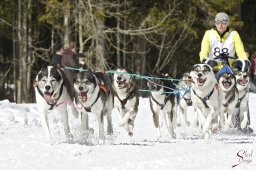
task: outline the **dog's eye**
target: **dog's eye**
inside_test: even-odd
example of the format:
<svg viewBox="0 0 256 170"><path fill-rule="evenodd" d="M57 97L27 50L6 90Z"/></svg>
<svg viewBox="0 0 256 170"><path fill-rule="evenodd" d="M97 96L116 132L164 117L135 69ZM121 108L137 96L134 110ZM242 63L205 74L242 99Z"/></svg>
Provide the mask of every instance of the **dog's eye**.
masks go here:
<svg viewBox="0 0 256 170"><path fill-rule="evenodd" d="M79 85L80 82L79 81L75 81L74 83L75 85Z"/></svg>
<svg viewBox="0 0 256 170"><path fill-rule="evenodd" d="M201 70L199 69L201 68L197 67L193 69L195 70L193 71L199 72Z"/></svg>
<svg viewBox="0 0 256 170"><path fill-rule="evenodd" d="M47 81L44 79L42 79L41 82L45 83Z"/></svg>
<svg viewBox="0 0 256 170"><path fill-rule="evenodd" d="M88 84L90 84L90 82L91 81L87 80L83 83Z"/></svg>
<svg viewBox="0 0 256 170"><path fill-rule="evenodd" d="M53 83L57 81L54 79L51 80L52 84Z"/></svg>
<svg viewBox="0 0 256 170"><path fill-rule="evenodd" d="M235 74L241 76L242 74L242 72L240 71L236 71Z"/></svg>

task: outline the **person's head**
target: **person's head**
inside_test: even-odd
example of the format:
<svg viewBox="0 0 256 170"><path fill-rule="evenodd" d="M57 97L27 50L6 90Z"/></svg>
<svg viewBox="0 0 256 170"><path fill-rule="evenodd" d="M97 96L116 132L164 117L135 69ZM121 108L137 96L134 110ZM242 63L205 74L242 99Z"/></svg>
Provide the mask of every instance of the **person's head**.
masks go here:
<svg viewBox="0 0 256 170"><path fill-rule="evenodd" d="M63 45L60 43L58 43L54 46L53 51L56 53L62 53L63 51Z"/></svg>
<svg viewBox="0 0 256 170"><path fill-rule="evenodd" d="M216 13L215 20L215 26L218 32L221 34L226 31L229 25L230 20L228 15L226 13L222 12L221 12L217 14Z"/></svg>
<svg viewBox="0 0 256 170"><path fill-rule="evenodd" d="M74 41L70 41L72 42L69 42L69 50L72 50L70 51L76 52L76 43Z"/></svg>

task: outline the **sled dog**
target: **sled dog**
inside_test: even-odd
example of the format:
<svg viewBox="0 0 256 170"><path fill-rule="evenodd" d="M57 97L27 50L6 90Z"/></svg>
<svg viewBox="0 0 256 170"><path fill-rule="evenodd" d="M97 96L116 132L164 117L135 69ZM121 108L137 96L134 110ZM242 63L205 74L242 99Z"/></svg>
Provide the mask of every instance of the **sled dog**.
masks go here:
<svg viewBox="0 0 256 170"><path fill-rule="evenodd" d="M150 103L150 107L153 114L153 119L154 125L157 129L158 127L159 137L161 137L161 128L162 128L164 124L172 138L176 138L176 135L174 131L174 127L176 126L175 103L175 95L174 93L175 87L172 81L167 79L170 78L168 79L172 78L167 74L156 74L156 78L150 79L148 79L147 85L148 85L150 92L151 90L149 99Z"/></svg>
<svg viewBox="0 0 256 170"><path fill-rule="evenodd" d="M106 76L102 73L94 73L90 71L84 71L80 72L77 72L74 77L74 81L75 101L78 109L81 114L81 129L84 133L89 130L88 115L89 112L93 112L96 116L98 121L99 129L99 144L105 144L104 125L104 116L108 117L107 118L108 128L107 130L109 134L113 133L111 113L113 108L113 98L111 90L108 88L106 88L110 86L108 84L109 82Z"/></svg>
<svg viewBox="0 0 256 170"><path fill-rule="evenodd" d="M71 87L66 84L65 77L63 70L60 69L55 66L48 66L42 68L37 75L34 83L35 91L36 102L38 107L41 123L47 142L51 143L53 142L51 134L50 135L48 116L48 110L54 109L58 111L59 111L64 128L65 134L68 140L72 139L72 134L70 133L70 129L68 121L68 118L67 107L69 103L72 103L71 97L68 92L68 91L72 90L69 88Z"/></svg>
<svg viewBox="0 0 256 170"><path fill-rule="evenodd" d="M191 82L192 80L190 75L189 72L185 72L182 77L179 83L178 84L177 88L179 89L179 94L177 98L177 126L179 126L182 124L186 126L189 126L190 124L191 123L187 121L187 110L188 106L192 106L191 95Z"/></svg>
<svg viewBox="0 0 256 170"><path fill-rule="evenodd" d="M218 126L217 120L219 112L219 100L217 82L212 67L207 64L197 64L195 65L194 65L192 70L190 73L191 78L192 76L191 94L191 98L193 105L195 108L198 115L198 120L201 126L205 139L210 139L211 137L211 130L215 130Z"/></svg>
<svg viewBox="0 0 256 170"><path fill-rule="evenodd" d="M247 126L249 123L249 117L248 98L247 94L248 90L249 80L249 74L250 62L246 60L242 60L238 59L232 64L233 66L236 79L236 85L238 92L238 97L239 95L238 101L236 107L238 110L239 117L237 117L238 128L241 128L242 130L246 130Z"/></svg>
<svg viewBox="0 0 256 170"><path fill-rule="evenodd" d="M236 87L236 79L234 74L230 73L231 74L226 73L222 73L224 74L221 74L218 81L219 87L219 92L221 99L222 102L220 108L221 106L220 115L220 125L222 129L223 127L226 132L230 127L234 127L234 114L236 105L238 101L238 91Z"/></svg>
<svg viewBox="0 0 256 170"><path fill-rule="evenodd" d="M113 84L114 98L114 107L118 109L120 121L119 124L120 127L124 127L127 131L129 136L132 137L133 135L134 122L137 115L139 102L139 98L137 86L130 73L132 73L131 72L124 68L118 68L113 75L113 81L112 86Z"/></svg>

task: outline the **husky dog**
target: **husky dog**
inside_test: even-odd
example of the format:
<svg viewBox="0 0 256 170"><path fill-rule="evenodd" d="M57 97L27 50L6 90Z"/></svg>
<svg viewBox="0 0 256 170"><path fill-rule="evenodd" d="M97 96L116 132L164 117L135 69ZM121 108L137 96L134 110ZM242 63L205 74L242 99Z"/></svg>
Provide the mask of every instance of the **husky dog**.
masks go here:
<svg viewBox="0 0 256 170"><path fill-rule="evenodd" d="M189 126L190 124L187 120L187 110L188 106L192 106L191 95L191 77L189 72L185 72L182 77L180 82L178 84L179 94L177 98L177 126L180 126L182 121L183 125Z"/></svg>
<svg viewBox="0 0 256 170"><path fill-rule="evenodd" d="M161 136L161 129L164 123L167 128L171 138L176 138L176 135L174 131L174 124L176 116L174 111L175 109L175 95L174 93L175 87L171 80L164 80L171 77L168 74L164 75L160 74L162 75L157 74L157 77L161 78L160 79L156 78L151 79L153 80L148 80L147 84L151 92L149 98L151 111L153 112L153 119L155 127L158 128L159 136L160 138Z"/></svg>
<svg viewBox="0 0 256 170"><path fill-rule="evenodd" d="M242 130L246 130L248 124L249 126L250 122L248 103L248 96L247 96L249 80L249 74L250 62L246 60L242 60L238 59L232 64L234 69L236 80L236 86L238 90L238 94L239 98L236 107L238 110L240 116L238 117L237 118L238 124L239 122L238 128L241 128ZM249 130L253 130L251 129L249 128Z"/></svg>
<svg viewBox="0 0 256 170"><path fill-rule="evenodd" d="M219 101L218 96L217 81L213 72L212 67L207 64L198 64L194 65L192 71L190 72L190 76L191 76L193 81L192 84L191 94L191 98L193 105L195 108L198 115L198 119L203 131L205 139L210 139L211 137L211 130L215 130L218 126L217 121L217 116L219 113Z"/></svg>
<svg viewBox="0 0 256 170"><path fill-rule="evenodd" d="M99 144L105 144L104 125L104 116L107 116L108 128L108 133L111 134L113 133L111 113L112 113L113 105L113 97L112 92L108 89L106 88L108 85L107 77L101 73L98 74L102 74L101 79L97 76L97 73L93 73L90 71L79 72L75 74L74 79L74 83L75 97L76 95L75 101L78 107L78 109L81 114L81 128L83 132L90 130L89 128L88 119L88 112L94 112L98 120L99 128Z"/></svg>
<svg viewBox="0 0 256 170"><path fill-rule="evenodd" d="M122 68L118 68L113 76L113 81L114 101L114 106L119 112L119 117L120 119L119 126L124 127L128 132L128 134L131 138L133 135L134 121L136 117L138 111L139 99L138 90L136 84L133 80L130 73L127 69Z"/></svg>
<svg viewBox="0 0 256 170"><path fill-rule="evenodd" d="M61 115L61 119L64 126L64 128L65 134L68 140L72 139L72 135L71 135L69 126L68 119L67 107L69 103L73 103L71 97L68 92L72 89L67 85L65 79L66 78L63 71L58 68L54 66L49 66L47 67L43 67L39 72L37 75L34 83L35 91L36 102L40 113L41 125L43 129L47 142L52 143L52 137L49 130L48 114L48 110L54 109L58 111Z"/></svg>
<svg viewBox="0 0 256 170"><path fill-rule="evenodd" d="M218 81L219 87L219 93L222 101L220 115L220 125L222 128L223 126L225 131L234 126L234 121L233 123L235 107L238 101L238 91L236 87L236 82L235 75L231 73L224 73L222 74L221 74Z"/></svg>

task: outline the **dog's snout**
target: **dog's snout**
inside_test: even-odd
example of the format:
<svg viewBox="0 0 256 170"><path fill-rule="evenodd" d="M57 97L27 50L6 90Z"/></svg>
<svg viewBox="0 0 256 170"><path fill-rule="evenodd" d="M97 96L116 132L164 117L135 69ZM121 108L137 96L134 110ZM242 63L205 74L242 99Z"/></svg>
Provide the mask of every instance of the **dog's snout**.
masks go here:
<svg viewBox="0 0 256 170"><path fill-rule="evenodd" d="M198 73L198 77L202 77L202 73Z"/></svg>
<svg viewBox="0 0 256 170"><path fill-rule="evenodd" d="M83 89L83 87L81 86L79 86L79 90L82 91Z"/></svg>
<svg viewBox="0 0 256 170"><path fill-rule="evenodd" d="M123 79L121 77L117 77L117 80L121 81L119 80Z"/></svg>
<svg viewBox="0 0 256 170"><path fill-rule="evenodd" d="M50 90L51 86L50 85L46 85L45 88L46 90Z"/></svg>

